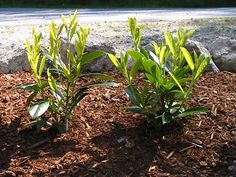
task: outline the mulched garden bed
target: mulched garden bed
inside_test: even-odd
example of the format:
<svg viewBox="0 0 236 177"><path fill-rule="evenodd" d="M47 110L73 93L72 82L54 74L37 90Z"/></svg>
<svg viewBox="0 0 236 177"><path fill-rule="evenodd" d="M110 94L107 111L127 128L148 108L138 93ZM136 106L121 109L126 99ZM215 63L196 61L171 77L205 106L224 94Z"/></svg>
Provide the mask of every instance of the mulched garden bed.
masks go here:
<svg viewBox="0 0 236 177"><path fill-rule="evenodd" d="M19 128L30 118L25 106L26 97L30 93L14 88L23 83L31 83L33 79L30 73L24 72L11 74L0 74L0 176L116 176L120 177L131 176L225 176L236 176L236 74L227 72L213 73L206 73L200 79L194 90L192 99L188 103L188 105L200 105L207 106L209 110L208 114L194 117L181 121L178 126L174 126L170 129L155 131L146 127L144 116L137 114L133 114L125 111L120 108L130 104L123 92L124 84L119 84L118 88L110 87L104 87L94 88L90 90L91 94L86 97L75 110L73 119L70 123L68 133L57 135L52 131L37 134L34 130L29 130L19 133ZM120 80L122 79L119 74L110 72L114 76ZM84 80L81 82L86 82L89 80Z"/></svg>

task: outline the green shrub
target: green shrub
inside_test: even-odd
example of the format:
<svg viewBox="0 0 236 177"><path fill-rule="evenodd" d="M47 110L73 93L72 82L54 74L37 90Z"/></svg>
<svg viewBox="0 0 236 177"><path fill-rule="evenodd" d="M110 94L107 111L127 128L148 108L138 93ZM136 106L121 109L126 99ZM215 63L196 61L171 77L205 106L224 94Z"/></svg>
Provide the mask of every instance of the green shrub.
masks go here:
<svg viewBox="0 0 236 177"><path fill-rule="evenodd" d="M174 120L189 116L206 112L208 110L203 107L193 107L185 110L185 103L189 98L194 85L205 69L211 58L206 58L202 55L197 55L194 51L193 58L188 50L184 47L187 40L189 38L193 35L194 31L189 31L179 30L175 38L171 33L167 32L164 34L165 40L159 45L155 42L153 42L153 46L154 52L140 48L140 44L142 32L142 28L138 26L135 18L129 18L129 24L135 47L135 50L128 50L125 54L121 54L120 61L113 54L108 54L109 58L123 75L127 81L128 85L125 89L125 92L133 105L132 107L128 107L127 110L137 113L145 114L148 122L156 127L173 122ZM133 84L136 75L139 69L144 73L145 77L144 79L145 83L141 88ZM128 61L130 57L134 62L132 67L128 67Z"/></svg>
<svg viewBox="0 0 236 177"><path fill-rule="evenodd" d="M48 49L43 48L40 43L43 34L37 34L33 28L33 42L31 46L27 40L26 44L28 59L31 69L35 79L35 83L31 84L23 85L20 88L31 91L31 95L27 99L27 104L28 110L33 120L27 124L22 128L26 128L30 126L36 125L37 129L39 130L44 127L56 127L61 132L66 132L68 129L68 122L72 117L73 110L77 105L87 94L87 89L94 86L111 86L115 84L112 82L96 82L85 85L78 88L76 84L79 79L85 77L93 77L103 79L112 79L112 77L98 73L91 73L83 74L82 69L84 65L93 60L104 55L104 51L96 51L89 53L84 52L87 38L89 33L89 29L85 27L81 27L78 31L77 10L72 16L71 14L69 24L67 24L66 18L62 15L62 23L57 27L53 21L49 26L50 30L50 40ZM61 35L64 30L66 34L66 43L67 61L63 62L61 54ZM53 67L47 69L45 78L42 76L45 69L46 60L53 62ZM71 43L74 37L74 48Z"/></svg>

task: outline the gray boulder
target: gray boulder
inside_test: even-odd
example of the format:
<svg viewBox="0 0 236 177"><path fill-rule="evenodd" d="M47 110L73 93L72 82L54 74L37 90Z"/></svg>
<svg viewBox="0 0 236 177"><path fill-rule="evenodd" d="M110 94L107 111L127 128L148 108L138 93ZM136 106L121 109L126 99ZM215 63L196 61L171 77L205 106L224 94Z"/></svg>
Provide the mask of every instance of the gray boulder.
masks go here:
<svg viewBox="0 0 236 177"><path fill-rule="evenodd" d="M18 71L26 70L27 72L29 69L29 65L28 63L26 51L24 46L15 44L12 44L12 46L5 46L5 48L2 48L1 46L0 53L0 58L1 56L0 63L0 72L3 73L10 73Z"/></svg>
<svg viewBox="0 0 236 177"><path fill-rule="evenodd" d="M213 43L209 46L209 50L212 56L214 61L219 68L220 70L236 72L236 40L225 37L220 37L218 38L212 42Z"/></svg>
<svg viewBox="0 0 236 177"><path fill-rule="evenodd" d="M203 44L197 41L191 40L187 40L186 44L186 48L190 51L194 50L196 52L200 54L203 54L205 58L210 57L211 57L211 55L209 51L203 46ZM206 71L220 72L218 71L220 71L216 64L215 64L214 60L210 60L210 62L207 68L206 67Z"/></svg>

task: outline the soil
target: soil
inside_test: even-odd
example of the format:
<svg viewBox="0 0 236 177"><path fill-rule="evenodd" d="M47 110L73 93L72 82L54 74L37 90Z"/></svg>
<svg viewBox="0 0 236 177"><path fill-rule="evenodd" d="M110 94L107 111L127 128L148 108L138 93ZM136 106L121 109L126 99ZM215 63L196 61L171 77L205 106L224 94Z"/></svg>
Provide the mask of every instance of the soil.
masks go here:
<svg viewBox="0 0 236 177"><path fill-rule="evenodd" d="M0 176L117 176L121 177L130 176L155 176L159 177L170 176L236 176L236 73L223 72L217 73L205 73L196 85L191 99L186 106L197 105L207 106L209 110L208 114L183 119L175 126L157 131L150 129L145 123L145 118L141 115L127 112L120 108L130 104L123 91L124 84L120 83L118 87L101 87L91 89L89 95L84 98L74 112L73 118L69 124L69 132L62 134L57 134L53 131L38 133L32 129L19 133L19 128L28 121L30 117L25 107L26 99L30 92L14 89L18 85L34 82L31 74L27 72L20 72L12 74L0 74ZM109 72L121 81L120 75L115 72Z"/></svg>

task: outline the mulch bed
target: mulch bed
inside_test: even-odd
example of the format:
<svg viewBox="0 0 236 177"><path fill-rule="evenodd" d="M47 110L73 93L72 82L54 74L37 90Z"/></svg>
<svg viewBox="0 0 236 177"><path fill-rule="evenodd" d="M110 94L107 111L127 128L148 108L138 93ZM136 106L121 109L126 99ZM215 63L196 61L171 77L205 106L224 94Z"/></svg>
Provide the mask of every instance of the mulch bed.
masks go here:
<svg viewBox="0 0 236 177"><path fill-rule="evenodd" d="M29 130L19 133L19 129L30 117L25 107L26 97L30 92L14 89L18 85L32 82L33 79L30 73L24 72L10 74L0 74L0 176L115 176L121 177L128 176L176 176L236 176L236 74L227 72L213 73L207 73L203 75L194 89L192 98L187 105L201 105L209 107L209 111L206 115L196 116L181 121L178 126L167 129L156 131L147 128L144 117L138 114L133 114L125 111L120 108L130 104L123 92L124 84L120 83L118 88L111 87L93 88L90 92L75 110L73 119L70 123L68 132L60 135L56 134L52 131L41 133L35 133L37 131ZM114 75L118 80L122 80L119 74L110 72L110 74ZM87 82L86 79L81 82Z"/></svg>

